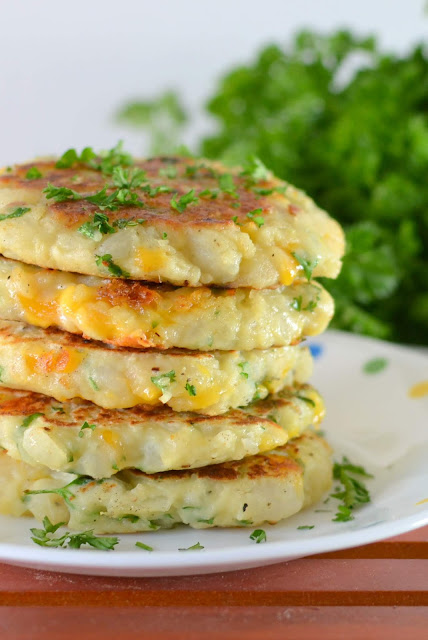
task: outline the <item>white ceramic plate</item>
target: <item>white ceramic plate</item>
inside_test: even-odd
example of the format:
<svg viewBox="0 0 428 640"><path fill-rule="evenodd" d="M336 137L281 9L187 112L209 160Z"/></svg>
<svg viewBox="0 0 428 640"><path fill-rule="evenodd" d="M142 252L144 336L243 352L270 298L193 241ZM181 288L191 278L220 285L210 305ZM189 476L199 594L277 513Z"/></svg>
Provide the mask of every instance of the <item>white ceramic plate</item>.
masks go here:
<svg viewBox="0 0 428 640"><path fill-rule="evenodd" d="M365 544L428 524L428 394L418 398L410 398L409 390L417 384L428 380L428 355L413 350L370 339L338 332L330 332L310 342L316 359L314 383L325 396L328 412L324 427L327 438L335 450L335 459L340 461L345 454L356 464L363 464L375 477L367 482L373 502L355 512L355 520L345 523L333 522L337 501L332 498L278 525L265 527L267 543L257 544L249 539L252 529L208 530L201 531L183 528L146 534L122 536L116 550L108 552L93 550L46 549L38 547L30 540L30 527L37 526L32 520L1 517L0 522L0 560L17 565L75 573L121 576L154 576L199 574L255 567L317 553ZM375 358L385 358L388 364L382 371L370 374L364 372L364 364ZM152 553L134 547L138 539L155 548ZM178 548L187 548L197 542L204 546L203 550L182 552ZM298 530L300 525L315 525L311 530Z"/></svg>

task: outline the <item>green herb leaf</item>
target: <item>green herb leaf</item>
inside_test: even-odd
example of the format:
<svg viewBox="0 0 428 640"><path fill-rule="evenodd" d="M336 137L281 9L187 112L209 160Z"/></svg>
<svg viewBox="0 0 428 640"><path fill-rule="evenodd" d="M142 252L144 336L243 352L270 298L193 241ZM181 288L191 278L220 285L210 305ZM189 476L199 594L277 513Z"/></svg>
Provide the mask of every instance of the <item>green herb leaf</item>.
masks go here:
<svg viewBox="0 0 428 640"><path fill-rule="evenodd" d="M204 545L203 547L198 541L197 543L187 548L180 548L177 550L182 551L188 551L199 550L204 549Z"/></svg>
<svg viewBox="0 0 428 640"><path fill-rule="evenodd" d="M378 357L370 360L365 363L363 367L363 371L368 374L375 374L380 372L385 369L388 365L388 360L382 357Z"/></svg>
<svg viewBox="0 0 428 640"><path fill-rule="evenodd" d="M254 530L250 536L249 536L251 540L253 540L258 544L267 541L267 537L265 531L261 529L257 529L255 530Z"/></svg>
<svg viewBox="0 0 428 640"><path fill-rule="evenodd" d="M314 401L312 399L297 393L296 392L295 397L305 402L311 406L314 407L316 406Z"/></svg>
<svg viewBox="0 0 428 640"><path fill-rule="evenodd" d="M345 521L353 519L350 512L354 508L367 503L371 500L369 491L360 479L356 479L355 475L361 478L372 478L373 476L365 471L362 466L355 465L349 461L347 457L343 457L342 463L335 463L333 469L333 477L342 484L343 490L331 494L331 497L339 500L343 503L339 508L334 521Z"/></svg>
<svg viewBox="0 0 428 640"><path fill-rule="evenodd" d="M13 210L10 214L0 214L0 221L2 221L8 219L17 218L21 217L26 213L30 211L31 209L27 207L17 207L17 208Z"/></svg>
<svg viewBox="0 0 428 640"><path fill-rule="evenodd" d="M92 387L95 391L99 391L100 389L100 388L92 376L89 376L89 381Z"/></svg>
<svg viewBox="0 0 428 640"><path fill-rule="evenodd" d="M260 159L254 155L251 155L247 160L244 165L243 170L240 175L246 178L246 182L248 186L254 185L262 181L265 181L269 179L271 175L270 172Z"/></svg>
<svg viewBox="0 0 428 640"><path fill-rule="evenodd" d="M258 208L251 211L246 214L248 218L254 222L259 228L265 223L263 216L259 215L262 211L262 208Z"/></svg>
<svg viewBox="0 0 428 640"><path fill-rule="evenodd" d="M297 527L298 530L309 530L313 529L315 525L302 525Z"/></svg>
<svg viewBox="0 0 428 640"><path fill-rule="evenodd" d="M46 199L54 199L56 202L75 201L84 199L84 196L72 189L65 187L57 187L49 182L47 186L42 192L46 194Z"/></svg>
<svg viewBox="0 0 428 640"><path fill-rule="evenodd" d="M93 431L96 427L96 425L94 424L89 424L86 420L79 431L79 438L85 437L84 436L84 431L85 429L89 429Z"/></svg>
<svg viewBox="0 0 428 640"><path fill-rule="evenodd" d="M32 180L38 179L42 177L42 174L37 167L31 167L27 172L25 176L26 179L31 181Z"/></svg>
<svg viewBox="0 0 428 640"><path fill-rule="evenodd" d="M97 266L102 266L106 267L111 274L117 277L121 277L126 278L130 277L130 274L115 263L112 258L111 254L105 254L102 256L96 255L96 262Z"/></svg>
<svg viewBox="0 0 428 640"><path fill-rule="evenodd" d="M203 523L211 525L214 523L214 517L213 517L209 519L198 519L197 522Z"/></svg>
<svg viewBox="0 0 428 640"><path fill-rule="evenodd" d="M20 426L20 428L26 428L39 417L41 417L45 415L42 413L33 413L25 418L22 422Z"/></svg>
<svg viewBox="0 0 428 640"><path fill-rule="evenodd" d="M137 541L135 544L135 546L142 549L150 552L153 551L153 547L152 547L141 542Z"/></svg>
<svg viewBox="0 0 428 640"><path fill-rule="evenodd" d="M299 296L294 298L290 305L291 307L292 308L297 311L301 311L302 309L302 296Z"/></svg>
<svg viewBox="0 0 428 640"><path fill-rule="evenodd" d="M301 255L294 252L291 253L296 260L303 268L304 273L308 281L310 281L312 277L313 270L314 270L318 263L318 257L311 261L311 260L307 259Z"/></svg>
<svg viewBox="0 0 428 640"><path fill-rule="evenodd" d="M102 537L94 536L93 530L90 530L78 533L73 533L67 532L60 537L54 537L54 535L59 528L66 523L62 522L53 525L46 515L43 521L44 529L32 528L30 530L33 535L32 541L40 546L47 547L60 547L79 548L86 544L98 550L113 550L119 541L117 537Z"/></svg>
<svg viewBox="0 0 428 640"><path fill-rule="evenodd" d="M116 232L116 229L110 224L108 216L104 213L100 212L96 212L93 217L92 221L88 221L86 222L78 228L78 231L84 235L92 239L99 240L101 239L103 234L112 234Z"/></svg>
<svg viewBox="0 0 428 640"><path fill-rule="evenodd" d="M92 481L92 479L84 476L80 476L75 479L63 487L50 489L38 490L25 490L23 494L27 495L50 494L56 494L63 498L66 503L70 508L74 508L74 507L71 501L75 498L75 494L71 491L70 491L69 487L77 485L80 486Z"/></svg>
<svg viewBox="0 0 428 640"><path fill-rule="evenodd" d="M175 371L171 369L171 371L151 377L151 380L153 384L163 391L168 387L170 383L175 381L176 377Z"/></svg>
<svg viewBox="0 0 428 640"><path fill-rule="evenodd" d="M65 410L61 407L51 406L51 409L56 412L60 414L64 414L65 412Z"/></svg>
<svg viewBox="0 0 428 640"><path fill-rule="evenodd" d="M176 196L173 197L170 202L172 208L176 210L180 213L184 212L188 205L198 202L199 198L195 196L195 190L191 189L190 191L180 197L177 202Z"/></svg>
<svg viewBox="0 0 428 640"><path fill-rule="evenodd" d="M238 366L241 370L240 375L247 379L248 379L249 375L248 371L245 370L249 367L249 364L246 360L245 362L239 363L238 362Z"/></svg>
<svg viewBox="0 0 428 640"><path fill-rule="evenodd" d="M220 174L218 177L218 181L219 187L222 192L235 198L239 198L236 188L232 174L225 173L227 174Z"/></svg>
<svg viewBox="0 0 428 640"><path fill-rule="evenodd" d="M187 382L185 386L186 391L188 392L190 396L195 396L197 395L195 386L190 384Z"/></svg>

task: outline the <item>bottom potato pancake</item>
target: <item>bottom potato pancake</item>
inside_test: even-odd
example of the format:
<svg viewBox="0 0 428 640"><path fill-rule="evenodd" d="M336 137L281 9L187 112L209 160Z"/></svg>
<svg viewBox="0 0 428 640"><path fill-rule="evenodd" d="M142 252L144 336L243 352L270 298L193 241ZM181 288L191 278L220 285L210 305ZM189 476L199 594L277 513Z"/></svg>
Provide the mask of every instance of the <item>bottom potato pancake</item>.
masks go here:
<svg viewBox="0 0 428 640"><path fill-rule="evenodd" d="M248 405L254 398L263 398L291 384L306 382L312 373L312 361L308 349L295 346L270 348L265 350L197 352L179 349L162 351L115 348L54 329L43 329L18 322L0 320L0 385L42 393L63 401L75 398L83 398L105 408L126 408L141 404L160 406L166 404L176 411L191 411L208 415L224 414L228 409Z"/></svg>
<svg viewBox="0 0 428 640"><path fill-rule="evenodd" d="M0 480L4 489L0 495L0 513L18 516L33 515L40 521L46 516L54 523L62 522L72 529L92 529L97 533L121 533L147 531L159 528L169 528L181 522L194 528L256 526L266 522L275 523L318 501L331 486L332 468L330 447L324 440L308 431L302 436L270 452L250 457L238 462L228 462L192 470L174 471L151 475L135 470L123 471L109 479L96 480L83 476L50 473L44 468L31 466L13 459L5 453L0 454Z"/></svg>
<svg viewBox="0 0 428 640"><path fill-rule="evenodd" d="M301 434L306 427L319 424L324 414L324 405L320 396L309 384L298 387L288 388L278 394L252 404L244 409L230 411L220 416L209 417L190 413L177 413L167 407L156 408L144 406L123 410L105 410L89 402L77 401L62 404L48 397L30 392L0 389L0 444L13 458L35 465L44 465L50 469L98 478L109 477L123 469L135 467L147 473L204 466L239 459L272 449Z"/></svg>

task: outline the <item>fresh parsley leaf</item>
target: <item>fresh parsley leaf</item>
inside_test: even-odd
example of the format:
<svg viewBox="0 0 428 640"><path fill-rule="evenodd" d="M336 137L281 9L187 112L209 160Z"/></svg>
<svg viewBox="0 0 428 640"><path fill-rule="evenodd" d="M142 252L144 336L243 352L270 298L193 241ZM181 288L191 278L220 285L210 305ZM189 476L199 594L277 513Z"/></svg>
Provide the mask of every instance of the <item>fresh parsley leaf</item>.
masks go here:
<svg viewBox="0 0 428 640"><path fill-rule="evenodd" d="M142 189L149 197L155 197L160 194L165 193L170 193L173 189L165 185L161 185L156 187L153 187L149 185L146 185L142 187Z"/></svg>
<svg viewBox="0 0 428 640"><path fill-rule="evenodd" d="M161 167L159 170L159 176L161 177L165 177L171 179L175 179L177 176L177 168L173 165L168 163L166 167Z"/></svg>
<svg viewBox="0 0 428 640"><path fill-rule="evenodd" d="M248 379L249 375L248 371L245 370L249 367L249 363L246 361L244 362L238 363L238 366L241 370L240 375L247 379Z"/></svg>
<svg viewBox="0 0 428 640"><path fill-rule="evenodd" d="M134 514L127 514L116 518L120 521L127 520L131 522L131 523L135 523L139 521L140 519L140 517Z"/></svg>
<svg viewBox="0 0 428 640"><path fill-rule="evenodd" d="M23 494L27 495L50 494L56 494L63 498L65 502L70 508L74 508L74 507L71 501L75 498L75 494L71 491L70 491L69 487L74 486L80 486L86 484L92 480L92 479L85 476L80 476L75 479L63 487L50 489L36 490L25 490Z"/></svg>
<svg viewBox="0 0 428 640"><path fill-rule="evenodd" d="M89 429L93 431L96 427L96 425L94 424L89 424L86 420L79 431L79 438L85 437L84 436L84 431L85 429Z"/></svg>
<svg viewBox="0 0 428 640"><path fill-rule="evenodd" d="M349 461L347 457L343 457L342 463L335 463L333 469L333 478L341 483L343 490L331 494L331 497L340 500L343 504L338 507L338 512L335 517L334 521L345 521L353 519L351 514L351 510L363 504L367 503L371 500L369 491L360 478L372 478L373 476L365 471L362 466L355 465Z"/></svg>
<svg viewBox="0 0 428 640"><path fill-rule="evenodd" d="M265 223L263 216L259 215L262 211L262 208L258 208L251 211L246 214L248 218L254 222L259 228Z"/></svg>
<svg viewBox="0 0 428 640"><path fill-rule="evenodd" d="M190 396L195 396L197 395L195 386L190 384L187 382L185 386L186 391L188 392Z"/></svg>
<svg viewBox="0 0 428 640"><path fill-rule="evenodd" d="M246 178L247 186L252 186L260 182L268 180L270 177L270 172L260 159L254 155L251 155L247 160L244 165L244 167L240 175Z"/></svg>
<svg viewBox="0 0 428 640"><path fill-rule="evenodd" d="M297 311L301 311L302 309L302 296L298 296L298 297L293 298L293 300L290 304L291 308L292 308Z"/></svg>
<svg viewBox="0 0 428 640"><path fill-rule="evenodd" d="M80 200L84 199L84 196L72 189L65 187L58 187L50 183L48 183L47 187L43 191L46 195L46 199L53 199L57 202L73 201Z"/></svg>
<svg viewBox="0 0 428 640"><path fill-rule="evenodd" d="M117 277L121 277L126 278L131 277L129 273L123 269L113 261L111 254L105 254L102 256L96 255L96 263L99 267L103 266L107 268L111 274Z"/></svg>
<svg viewBox="0 0 428 640"><path fill-rule="evenodd" d="M64 169L72 167L77 164L82 164L91 165L91 162L96 158L96 154L91 147L85 147L82 151L80 155L77 153L76 149L72 148L66 151L60 158L56 163L56 168Z"/></svg>
<svg viewBox="0 0 428 640"><path fill-rule="evenodd" d="M314 270L318 263L318 257L313 260L308 259L301 255L295 252L291 252L293 256L296 260L302 267L305 275L308 281L310 281L312 277L313 270Z"/></svg>
<svg viewBox="0 0 428 640"><path fill-rule="evenodd" d="M100 389L100 388L92 376L89 376L89 381L92 387L95 391L99 391Z"/></svg>
<svg viewBox="0 0 428 640"><path fill-rule="evenodd" d="M150 552L153 551L153 547L150 546L143 543L139 541L138 540L135 544L135 546L142 549Z"/></svg>
<svg viewBox="0 0 428 640"><path fill-rule="evenodd" d="M250 536L249 536L251 540L253 540L258 544L267 541L267 537L265 531L261 529L257 529L255 530L254 530Z"/></svg>
<svg viewBox="0 0 428 640"><path fill-rule="evenodd" d="M142 218L138 218L134 219L119 219L114 221L113 226L113 227L121 229L123 229L127 227L131 227L135 226L142 225L146 222L146 220Z"/></svg>
<svg viewBox="0 0 428 640"><path fill-rule="evenodd" d="M314 401L312 399L297 393L296 392L295 397L305 402L313 407L315 407L316 406Z"/></svg>
<svg viewBox="0 0 428 640"><path fill-rule="evenodd" d="M374 358L366 362L363 367L363 371L368 374L375 374L380 372L385 369L388 365L388 359L381 357L377 357L379 358Z"/></svg>
<svg viewBox="0 0 428 640"><path fill-rule="evenodd" d="M34 166L30 168L27 172L25 176L26 179L31 181L32 180L38 179L42 177L42 174L38 168Z"/></svg>
<svg viewBox="0 0 428 640"><path fill-rule="evenodd" d="M40 546L47 547L60 547L79 548L86 544L98 550L113 550L119 541L117 537L101 537L93 535L93 530L90 530L78 533L73 533L67 532L59 537L54 537L54 535L60 527L66 523L62 522L53 525L46 515L43 520L44 529L32 528L30 530L33 535L31 540Z"/></svg>
<svg viewBox="0 0 428 640"><path fill-rule="evenodd" d="M227 173L218 175L218 181L219 187L222 192L235 198L239 198L236 188L232 174Z"/></svg>
<svg viewBox="0 0 428 640"><path fill-rule="evenodd" d="M100 212L96 212L93 217L92 221L88 221L86 222L78 228L78 231L89 238L97 240L101 240L103 234L112 234L116 232L116 229L111 225L107 214Z"/></svg>
<svg viewBox="0 0 428 640"><path fill-rule="evenodd" d="M163 391L168 387L170 383L175 381L176 377L175 371L171 369L171 371L151 377L151 380L153 384Z"/></svg>
<svg viewBox="0 0 428 640"><path fill-rule="evenodd" d="M195 191L196 190L192 189L183 195L177 200L175 195L170 201L171 207L180 213L184 212L188 205L198 202L199 198L195 196Z"/></svg>
<svg viewBox="0 0 428 640"><path fill-rule="evenodd" d="M198 541L197 543L187 548L180 548L177 550L182 551L186 551L199 550L204 549L204 545L203 547Z"/></svg>
<svg viewBox="0 0 428 640"><path fill-rule="evenodd" d="M20 426L20 428L26 428L30 426L38 417L41 417L45 415L42 413L33 413L25 418L22 422Z"/></svg>
<svg viewBox="0 0 428 640"><path fill-rule="evenodd" d="M18 207L11 212L12 213L6 214L0 214L0 221L2 221L8 219L17 218L21 217L26 213L30 211L31 209L27 207Z"/></svg>
<svg viewBox="0 0 428 640"><path fill-rule="evenodd" d="M64 414L65 412L65 411L62 407L52 406L51 405L51 409L56 412L60 414Z"/></svg>
<svg viewBox="0 0 428 640"><path fill-rule="evenodd" d="M211 525L214 523L214 517L207 519L198 519L197 522L203 523Z"/></svg>
<svg viewBox="0 0 428 640"><path fill-rule="evenodd" d="M220 193L216 190L210 189L207 189L203 190L198 193L198 197L202 198L206 198L215 199L218 197L218 193Z"/></svg>
<svg viewBox="0 0 428 640"><path fill-rule="evenodd" d="M297 527L298 530L309 530L313 529L315 525L302 525Z"/></svg>

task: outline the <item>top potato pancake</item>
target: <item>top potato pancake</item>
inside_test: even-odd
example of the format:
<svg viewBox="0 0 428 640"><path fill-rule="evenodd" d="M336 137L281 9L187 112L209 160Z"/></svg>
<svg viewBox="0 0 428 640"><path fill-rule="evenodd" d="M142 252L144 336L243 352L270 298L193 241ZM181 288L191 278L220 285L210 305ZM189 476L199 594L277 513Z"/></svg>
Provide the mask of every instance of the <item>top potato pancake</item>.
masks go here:
<svg viewBox="0 0 428 640"><path fill-rule="evenodd" d="M91 275L120 277L190 286L211 285L263 288L280 284L289 285L297 278L315 276L336 277L340 269L344 246L341 227L301 191L267 174L260 180L249 179L238 170L231 171L219 164L195 159L172 157L137 161L125 171L143 170L147 173L144 180L134 191L141 206L120 205L116 210L102 209L113 231L89 237L78 230L86 223L93 221L100 207L86 199L106 187L106 197L116 191L112 176L78 163L68 168L56 168L56 160L37 161L7 169L0 176L0 251L4 256L39 266ZM43 190L48 186L73 189L76 195L65 201L47 198ZM178 211L172 204L193 190L195 200ZM35 166L42 176L31 180L25 176ZM30 209L18 217L7 217L19 208ZM153 189L166 186L170 191L156 194Z"/></svg>

